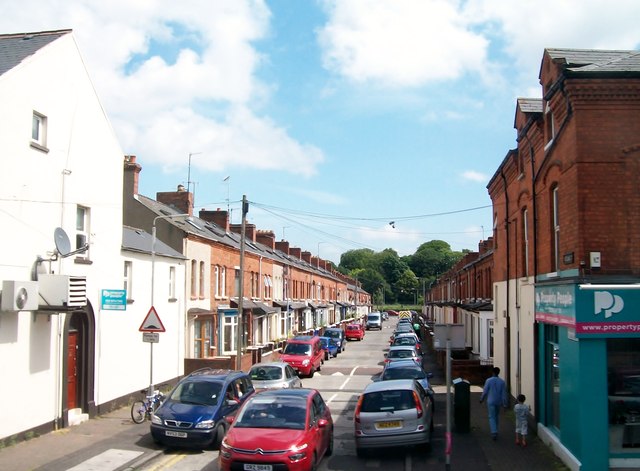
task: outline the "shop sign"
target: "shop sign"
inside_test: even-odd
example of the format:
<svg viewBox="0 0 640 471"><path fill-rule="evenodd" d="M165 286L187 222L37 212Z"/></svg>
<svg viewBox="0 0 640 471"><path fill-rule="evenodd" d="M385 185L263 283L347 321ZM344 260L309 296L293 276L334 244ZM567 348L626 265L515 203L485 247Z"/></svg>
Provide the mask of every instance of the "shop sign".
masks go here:
<svg viewBox="0 0 640 471"><path fill-rule="evenodd" d="M580 285L578 314L576 320L576 336L580 338L591 337L605 338L610 337L640 337L640 285L617 285L613 287L609 285Z"/></svg>
<svg viewBox="0 0 640 471"><path fill-rule="evenodd" d="M576 285L553 285L549 286L535 287L535 315L536 321L552 324L573 327L576 320Z"/></svg>

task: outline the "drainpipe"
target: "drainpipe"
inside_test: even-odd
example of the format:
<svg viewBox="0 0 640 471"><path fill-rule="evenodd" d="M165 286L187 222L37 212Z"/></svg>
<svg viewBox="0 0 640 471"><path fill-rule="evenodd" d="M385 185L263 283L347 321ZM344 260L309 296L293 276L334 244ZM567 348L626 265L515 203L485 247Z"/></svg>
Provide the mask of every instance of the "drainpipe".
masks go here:
<svg viewBox="0 0 640 471"><path fill-rule="evenodd" d="M510 393L511 389L511 348L510 301L510 236L508 216L509 214L509 201L507 189L507 182L503 167L500 172L504 184L505 200L505 216L504 220L505 228L506 263L507 267L506 274L506 324L505 347L505 363L504 368L505 372L504 376L507 384L507 388Z"/></svg>

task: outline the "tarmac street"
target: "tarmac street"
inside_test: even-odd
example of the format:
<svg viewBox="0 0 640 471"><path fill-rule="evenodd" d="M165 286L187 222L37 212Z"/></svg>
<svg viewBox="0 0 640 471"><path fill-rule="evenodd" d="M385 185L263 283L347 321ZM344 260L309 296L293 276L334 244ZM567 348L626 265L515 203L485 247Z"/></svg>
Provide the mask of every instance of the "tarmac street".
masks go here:
<svg viewBox="0 0 640 471"><path fill-rule="evenodd" d="M128 408L122 408L78 425L8 446L0 450L0 471L143 471L160 470L183 471L217 471L217 450L180 451L165 450L154 444L149 433L149 421L139 425L132 422ZM335 427L335 448L333 456L322 459L319 471L352 471L358 469L384 469L388 471L407 471L421 469L444 469L447 461L446 420L446 386L443 372L431 355L425 356L424 367L435 375L431 380L436 396L432 450L427 453L413 453L392 449L359 459L355 456L352 419L356 401L361 391L382 369L382 357L378 346L385 335L387 340L392 321L387 323L382 331L368 332L363 342L349 342L345 352L325 363L321 371L312 378L303 378L303 386L319 388L332 411ZM470 418L470 430L465 433L456 432L453 418L449 460L451 470L508 471L520 470L561 471L567 469L535 435L531 434L526 448L515 445L513 411L502 411L499 438L495 442L490 437L486 405L478 403L482 387L476 385L471 387ZM376 347L380 356L373 356Z"/></svg>

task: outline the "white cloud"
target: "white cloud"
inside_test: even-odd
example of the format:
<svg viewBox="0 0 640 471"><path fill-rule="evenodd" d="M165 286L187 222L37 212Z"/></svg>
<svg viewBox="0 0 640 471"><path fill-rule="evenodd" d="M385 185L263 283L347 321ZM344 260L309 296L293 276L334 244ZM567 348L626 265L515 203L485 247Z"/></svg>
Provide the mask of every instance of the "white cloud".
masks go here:
<svg viewBox="0 0 640 471"><path fill-rule="evenodd" d="M138 154L143 164L153 162L169 167L174 166L178 156L184 156L193 151L204 152L196 164L202 168L221 170L230 166L282 171L307 176L314 175L325 157L317 147L297 142L286 130L252 108L268 99L268 86L257 79L254 72L263 60L251 43L269 34L270 12L263 0L243 0L191 1L188 6L169 0L118 0L103 2L76 0L43 3L36 0L26 0L21 2L6 2L0 22L0 30L13 32L72 28L89 72L126 153Z"/></svg>
<svg viewBox="0 0 640 471"><path fill-rule="evenodd" d="M470 170L463 172L461 175L464 180L468 180L476 182L487 182L489 178L488 177L488 176L480 172L475 171L471 170Z"/></svg>
<svg viewBox="0 0 640 471"><path fill-rule="evenodd" d="M457 79L469 71L480 72L487 67L487 40L469 28L469 22L458 11L460 2L444 0L325 0L323 4L329 16L328 23L319 32L319 40L324 50L324 63L327 68L355 82L373 81L393 87L410 86L419 86L430 82Z"/></svg>

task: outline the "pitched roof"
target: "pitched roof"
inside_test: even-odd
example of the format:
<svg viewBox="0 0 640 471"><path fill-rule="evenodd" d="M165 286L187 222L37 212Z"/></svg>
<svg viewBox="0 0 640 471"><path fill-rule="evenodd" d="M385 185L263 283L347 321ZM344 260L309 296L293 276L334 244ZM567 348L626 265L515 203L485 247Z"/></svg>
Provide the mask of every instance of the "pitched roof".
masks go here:
<svg viewBox="0 0 640 471"><path fill-rule="evenodd" d="M570 49L548 48L546 51L550 58L555 61L561 61L565 63L567 71L578 74L595 73L635 73L640 72L640 51L630 50L602 50L580 49Z"/></svg>
<svg viewBox="0 0 640 471"><path fill-rule="evenodd" d="M45 46L56 40L64 35L69 34L72 30L58 30L56 31L50 31L27 33L8 34L0 35L0 75L2 75L16 66Z"/></svg>

